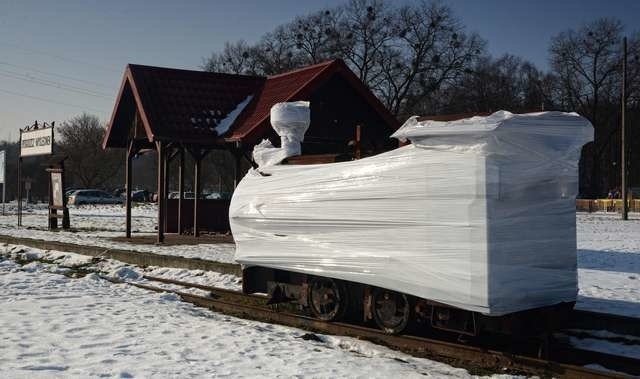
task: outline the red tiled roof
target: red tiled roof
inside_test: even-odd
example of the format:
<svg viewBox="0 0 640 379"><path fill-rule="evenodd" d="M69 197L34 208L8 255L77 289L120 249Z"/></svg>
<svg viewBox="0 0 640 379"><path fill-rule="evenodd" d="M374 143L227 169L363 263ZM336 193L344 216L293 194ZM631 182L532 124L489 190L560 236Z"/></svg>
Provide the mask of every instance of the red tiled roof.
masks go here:
<svg viewBox="0 0 640 379"><path fill-rule="evenodd" d="M270 115L270 110L273 105L279 102L306 100L317 87L334 74L342 75L356 90L382 117L392 129L397 129L399 125L397 121L384 106L341 60L333 60L281 74L268 77L266 81L246 110L237 120L231 132L225 139L229 141L241 140L253 134L258 134L269 128L267 121Z"/></svg>
<svg viewBox="0 0 640 379"><path fill-rule="evenodd" d="M223 118L248 96L254 94L265 81L264 77L225 74L137 65L130 64L126 68L122 84L104 142L105 147L110 146L121 147L123 141L117 141L119 136L127 133L130 125L119 125L122 121L120 104L126 91L131 91L145 128L149 141L162 140L196 143L215 143L218 137L207 124L207 118L211 123L215 119ZM120 133L112 133L115 128L119 129Z"/></svg>
<svg viewBox="0 0 640 379"><path fill-rule="evenodd" d="M399 125L397 121L379 101L341 60L332 60L278 75L267 77L223 74L134 65L128 65L108 130L103 143L103 147L124 147L129 126L123 125L128 118L121 115L126 107L121 108L120 104L130 91L141 116L149 141L163 140L187 143L214 144L224 142L239 141L265 133L269 128L268 120L271 107L278 102L302 100L307 100L316 88L335 74L341 75L373 108L391 128L396 129ZM220 138L212 129L216 122L209 127L203 121L211 116L223 118L249 95L254 96L227 133ZM194 124L192 118L200 119Z"/></svg>

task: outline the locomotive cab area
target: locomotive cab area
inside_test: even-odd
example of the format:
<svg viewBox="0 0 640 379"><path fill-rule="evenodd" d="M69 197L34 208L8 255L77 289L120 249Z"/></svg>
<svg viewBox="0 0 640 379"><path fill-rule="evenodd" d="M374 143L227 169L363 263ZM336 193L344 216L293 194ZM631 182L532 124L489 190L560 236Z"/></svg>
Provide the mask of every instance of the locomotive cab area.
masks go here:
<svg viewBox="0 0 640 379"><path fill-rule="evenodd" d="M236 244L236 261L243 265L243 292L268 294L270 304L295 303L320 320L374 323L386 333L399 334L415 328L471 336L492 333L520 336L545 334L557 328L568 318L577 297L575 199L578 188L578 163L582 146L593 139L593 128L587 120L573 113L547 112L516 115L503 111L486 116L447 122L411 118L392 136L408 145L381 154L345 162L303 164L282 149L299 154L299 149L286 144L303 140L305 113L303 104L282 107L271 119L282 140L281 150L267 146L257 147L253 154L259 167L247 173L235 191L230 208L230 222Z"/></svg>

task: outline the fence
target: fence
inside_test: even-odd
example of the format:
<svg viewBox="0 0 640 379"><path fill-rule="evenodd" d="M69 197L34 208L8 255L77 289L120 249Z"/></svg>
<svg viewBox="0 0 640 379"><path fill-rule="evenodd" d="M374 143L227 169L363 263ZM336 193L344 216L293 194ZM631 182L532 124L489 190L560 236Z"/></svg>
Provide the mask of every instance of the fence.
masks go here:
<svg viewBox="0 0 640 379"><path fill-rule="evenodd" d="M622 199L576 199L576 210L583 212L621 212L622 208ZM640 199L633 199L628 201L629 211L634 212L640 212Z"/></svg>

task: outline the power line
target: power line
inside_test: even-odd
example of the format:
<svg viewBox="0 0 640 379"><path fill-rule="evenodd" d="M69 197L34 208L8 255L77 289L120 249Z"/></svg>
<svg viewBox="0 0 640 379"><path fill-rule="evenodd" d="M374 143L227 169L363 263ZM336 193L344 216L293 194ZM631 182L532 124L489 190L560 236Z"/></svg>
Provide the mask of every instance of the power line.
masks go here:
<svg viewBox="0 0 640 379"><path fill-rule="evenodd" d="M28 67L23 66L14 64L8 62L0 61L0 65L3 65L25 70L31 71L46 75L57 77L74 81L90 85L107 89L113 89L113 86L109 86L105 84L89 80L77 78L71 76L60 74L50 72Z"/></svg>
<svg viewBox="0 0 640 379"><path fill-rule="evenodd" d="M87 111L98 112L106 115L105 111L78 105L49 99L25 94L7 90L0 88L0 92L12 95L41 101L60 105L77 108Z"/></svg>
<svg viewBox="0 0 640 379"><path fill-rule="evenodd" d="M0 76L3 76L19 80L30 82L36 84L47 86L76 93L108 99L112 99L112 96L108 95L108 94L95 91L76 86L68 85L57 82L50 81L46 79L37 78L28 75L24 75L10 71L0 69Z"/></svg>
<svg viewBox="0 0 640 379"><path fill-rule="evenodd" d="M0 41L0 43L6 46L10 46L16 49L24 51L29 53L42 55L64 61L82 64L82 65L95 67L104 71L120 73L122 71L108 67L97 64L86 62L73 58L71 58L39 50L27 48L22 47L21 45L5 42Z"/></svg>

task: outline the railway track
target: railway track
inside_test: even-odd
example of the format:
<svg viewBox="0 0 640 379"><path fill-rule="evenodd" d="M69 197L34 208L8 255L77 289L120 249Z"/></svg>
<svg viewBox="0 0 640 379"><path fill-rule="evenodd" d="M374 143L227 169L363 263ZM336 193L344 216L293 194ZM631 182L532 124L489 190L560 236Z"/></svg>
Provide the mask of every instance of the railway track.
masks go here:
<svg viewBox="0 0 640 379"><path fill-rule="evenodd" d="M319 333L348 336L371 341L415 356L429 358L467 369L474 373L502 373L507 372L517 374L536 375L544 377L585 378L624 378L630 375L640 375L640 360L609 354L575 348L565 344L553 343L549 351L550 359L541 359L487 348L423 337L403 335L399 336L386 334L378 330L364 326L341 323L326 323L295 312L277 311L267 304L267 297L258 295L247 295L240 292L209 286L158 277L145 276L147 283L124 281L105 277L109 282L122 283L155 292L171 292L181 297L183 301L218 312L243 318L295 327ZM207 296L196 295L183 289L197 289L209 292ZM582 367L590 364L596 364L614 372ZM183 290L171 289L156 285L147 282L178 286ZM597 316L590 311L589 318L581 325L585 326ZM622 326L617 330L633 330L631 326ZM625 318L623 322L628 322L630 318ZM619 322L623 319L615 318Z"/></svg>
<svg viewBox="0 0 640 379"><path fill-rule="evenodd" d="M429 358L467 369L473 373L482 374L500 372L518 373L548 377L585 378L623 378L631 375L640 376L640 360L621 356L579 349L566 345L554 343L550 350L551 359L545 360L526 355L509 353L500 348L493 349L416 336L394 336L385 334L377 329L342 323L327 323L293 312L275 311L272 307L267 305L267 297L258 295L247 295L237 291L175 280L150 276L145 276L146 281L206 291L206 296L201 296L179 290L160 287L146 283L130 282L106 277L102 277L110 282L127 284L155 292L172 292L181 297L184 301L219 312L244 318L285 325L322 333L349 336L372 341L417 356ZM571 329L567 334L580 337L606 339L617 343L640 345L640 320L635 318L583 311L575 311L571 323ZM592 336L587 332L605 330L618 334L622 337L610 337ZM595 364L620 373L581 367L589 364Z"/></svg>
<svg viewBox="0 0 640 379"><path fill-rule="evenodd" d="M616 334L634 336L640 338L640 319L631 317L611 314L607 314L580 310L574 310L570 321L571 329L598 330L606 330Z"/></svg>

